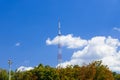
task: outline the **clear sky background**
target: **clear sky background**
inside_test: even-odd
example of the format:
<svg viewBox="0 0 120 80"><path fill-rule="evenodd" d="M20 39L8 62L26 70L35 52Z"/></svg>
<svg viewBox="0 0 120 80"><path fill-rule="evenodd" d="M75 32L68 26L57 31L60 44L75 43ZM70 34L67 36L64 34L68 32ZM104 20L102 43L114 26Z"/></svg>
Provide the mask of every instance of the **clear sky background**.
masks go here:
<svg viewBox="0 0 120 80"><path fill-rule="evenodd" d="M64 35L64 37L68 37L69 34L73 34L72 38L80 37L80 39L86 40L90 42L83 45L80 43L77 44L81 44L80 48L75 49L77 48L68 49L69 45L66 47L63 46L62 50L63 62L70 61L74 58L74 52L81 51L79 50L84 51L84 46L88 45L92 40L92 38L102 36L101 38L105 37L105 40L107 40L109 35L113 38L111 39L115 39L119 40L120 32L120 1L118 0L0 0L0 68L3 68L8 69L8 65L7 63L8 59L12 59L13 63L12 67L14 71L17 67L24 66L35 66L41 63L45 65L49 65L55 67L57 64L57 55L58 51L56 43L54 43L54 38L57 36L58 32L58 20L60 17L62 35ZM119 53L119 45L118 45L114 52L109 52L116 57ZM115 58L116 62L117 68L120 67L117 62L120 58ZM45 42L50 38L49 43L50 41L50 44ZM104 55L103 53L107 51L105 50L102 51L104 52L98 53ZM86 58L91 61L90 57ZM84 62L78 61L82 64ZM104 59L102 58L98 58L98 60L100 59ZM115 69L111 68L111 69L116 70L116 67ZM111 57L109 56L107 55L107 57ZM110 67L114 67L112 66L110 65ZM53 43L52 41L53 38ZM113 61L114 63L114 58Z"/></svg>

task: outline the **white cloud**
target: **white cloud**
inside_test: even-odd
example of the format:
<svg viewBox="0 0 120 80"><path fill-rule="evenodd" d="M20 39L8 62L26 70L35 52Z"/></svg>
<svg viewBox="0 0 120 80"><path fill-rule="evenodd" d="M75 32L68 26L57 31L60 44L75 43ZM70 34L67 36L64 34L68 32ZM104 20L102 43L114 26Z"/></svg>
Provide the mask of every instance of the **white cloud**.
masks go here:
<svg viewBox="0 0 120 80"><path fill-rule="evenodd" d="M21 71L19 72L28 71L33 69L35 68L31 67L20 66L17 70L17 72Z"/></svg>
<svg viewBox="0 0 120 80"><path fill-rule="evenodd" d="M15 45L16 47L17 45L17 47L21 45L20 41L19 43L18 41Z"/></svg>
<svg viewBox="0 0 120 80"><path fill-rule="evenodd" d="M115 27L112 29L120 32L120 28L116 27Z"/></svg>
<svg viewBox="0 0 120 80"><path fill-rule="evenodd" d="M72 34L69 34L65 36L64 35L60 36L60 38L59 38L59 36L56 36L53 40L50 40L50 38L47 39L46 41L47 45L55 45L58 44L59 41L60 41L61 44L62 44L62 46L66 46L67 48L80 48L84 46L87 44L87 41L82 39L80 37L73 37L73 35ZM60 39L60 40L59 40Z"/></svg>
<svg viewBox="0 0 120 80"><path fill-rule="evenodd" d="M71 64L72 65L78 64L79 65L83 65L85 63L87 64L93 61L100 60L102 60L104 65L108 65L109 68L114 71L119 71L120 73L120 63L119 65L120 57L120 51L119 49L120 45L120 41L117 39L115 39L109 36L108 37L102 36L97 36L92 38L88 40L82 39L79 37L74 37L70 35L67 35L63 37L68 39L66 40L67 39L63 39L64 46L68 46L66 47L71 48L70 45L71 46L75 46L73 47L72 48L76 48L82 47L84 48L77 50L79 51L74 52L72 56L71 55L71 60L63 62L62 64L61 62L61 66L65 67L66 66ZM51 46L52 44L55 45L55 41L57 45L57 41L55 37L53 40L48 39L48 40L50 43ZM67 43L67 44L65 43L66 41ZM67 37L70 36L69 38ZM70 40L72 39L73 41Z"/></svg>

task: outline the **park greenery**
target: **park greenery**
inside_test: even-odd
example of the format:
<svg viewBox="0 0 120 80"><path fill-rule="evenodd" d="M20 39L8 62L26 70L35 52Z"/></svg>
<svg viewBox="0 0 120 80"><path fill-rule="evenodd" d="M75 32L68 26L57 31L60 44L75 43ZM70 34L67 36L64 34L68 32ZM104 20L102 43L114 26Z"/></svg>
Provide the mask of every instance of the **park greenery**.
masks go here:
<svg viewBox="0 0 120 80"><path fill-rule="evenodd" d="M115 72L110 71L108 67L107 66L102 64L102 61L95 61L91 63L90 64L81 66L77 65L71 66L73 65L68 65L66 68L58 67L57 68L51 67L48 65L44 66L43 64L39 64L36 68L35 66L34 69L27 71L11 71L11 80L120 80L120 74L119 74ZM0 80L8 80L8 71L3 69L0 69Z"/></svg>

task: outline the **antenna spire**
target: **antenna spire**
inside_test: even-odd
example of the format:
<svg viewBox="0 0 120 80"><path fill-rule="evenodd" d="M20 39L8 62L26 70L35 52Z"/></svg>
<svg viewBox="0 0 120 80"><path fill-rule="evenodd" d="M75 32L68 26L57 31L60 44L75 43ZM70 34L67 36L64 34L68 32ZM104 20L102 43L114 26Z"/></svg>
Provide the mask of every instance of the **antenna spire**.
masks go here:
<svg viewBox="0 0 120 80"><path fill-rule="evenodd" d="M9 80L11 80L11 68L12 62L9 58L8 62L9 68Z"/></svg>
<svg viewBox="0 0 120 80"><path fill-rule="evenodd" d="M60 31L61 28L60 21L59 19L58 26L58 36L62 35L61 34L61 29Z"/></svg>
<svg viewBox="0 0 120 80"><path fill-rule="evenodd" d="M62 62L62 51L61 47L62 49L61 42L61 30L60 19L58 22L58 58L57 56L58 60L58 64L61 64Z"/></svg>

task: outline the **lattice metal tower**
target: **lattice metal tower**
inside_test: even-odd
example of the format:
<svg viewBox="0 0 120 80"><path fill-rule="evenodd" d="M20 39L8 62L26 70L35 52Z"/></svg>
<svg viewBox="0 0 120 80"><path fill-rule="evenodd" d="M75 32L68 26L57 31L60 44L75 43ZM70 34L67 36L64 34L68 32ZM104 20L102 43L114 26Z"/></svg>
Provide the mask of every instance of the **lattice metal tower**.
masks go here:
<svg viewBox="0 0 120 80"><path fill-rule="evenodd" d="M62 62L62 51L61 47L62 49L61 40L61 28L60 21L59 19L58 26L58 54L57 58L58 60L58 64L61 64Z"/></svg>
<svg viewBox="0 0 120 80"><path fill-rule="evenodd" d="M10 60L8 60L9 70L9 80L11 80L11 69L12 61Z"/></svg>

